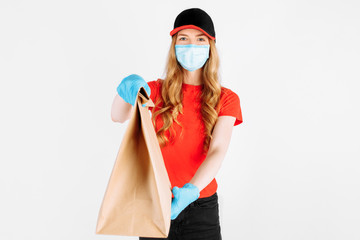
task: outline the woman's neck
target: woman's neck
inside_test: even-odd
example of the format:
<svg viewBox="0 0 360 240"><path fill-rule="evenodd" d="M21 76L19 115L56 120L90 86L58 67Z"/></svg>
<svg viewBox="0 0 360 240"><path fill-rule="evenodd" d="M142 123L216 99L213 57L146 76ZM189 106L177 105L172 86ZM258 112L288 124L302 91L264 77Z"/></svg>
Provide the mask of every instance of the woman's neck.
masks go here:
<svg viewBox="0 0 360 240"><path fill-rule="evenodd" d="M194 71L189 71L184 69L184 78L183 82L187 84L196 85L201 85L202 83L202 68L201 68Z"/></svg>

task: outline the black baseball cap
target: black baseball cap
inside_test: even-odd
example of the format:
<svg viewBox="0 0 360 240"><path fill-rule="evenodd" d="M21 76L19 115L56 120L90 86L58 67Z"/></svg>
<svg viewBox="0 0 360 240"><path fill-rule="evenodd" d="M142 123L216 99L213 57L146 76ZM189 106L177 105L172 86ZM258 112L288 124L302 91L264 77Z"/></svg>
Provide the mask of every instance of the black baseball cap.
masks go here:
<svg viewBox="0 0 360 240"><path fill-rule="evenodd" d="M174 28L170 33L171 37L179 31L187 28L196 29L201 31L212 40L215 40L215 31L212 19L211 18L205 11L199 8L192 8L182 11L176 18L174 24Z"/></svg>

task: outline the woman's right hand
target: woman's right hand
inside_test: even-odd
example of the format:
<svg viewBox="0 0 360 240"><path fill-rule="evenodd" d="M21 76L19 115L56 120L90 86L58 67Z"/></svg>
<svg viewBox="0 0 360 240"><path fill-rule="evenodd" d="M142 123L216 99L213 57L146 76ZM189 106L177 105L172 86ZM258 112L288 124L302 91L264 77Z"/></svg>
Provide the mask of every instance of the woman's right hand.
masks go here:
<svg viewBox="0 0 360 240"><path fill-rule="evenodd" d="M150 97L151 92L150 88L147 83L141 76L134 74L133 74L124 78L121 82L117 88L117 91L120 97L121 97L125 100L124 101L134 106L137 94L140 88L143 87L146 91L149 97ZM146 104L141 105L144 107Z"/></svg>

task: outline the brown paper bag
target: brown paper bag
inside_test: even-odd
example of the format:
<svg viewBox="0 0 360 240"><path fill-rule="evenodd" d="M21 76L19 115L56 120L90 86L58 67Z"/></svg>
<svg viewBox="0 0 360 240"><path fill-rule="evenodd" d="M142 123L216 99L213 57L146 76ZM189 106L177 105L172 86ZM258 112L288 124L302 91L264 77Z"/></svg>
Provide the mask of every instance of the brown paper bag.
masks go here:
<svg viewBox="0 0 360 240"><path fill-rule="evenodd" d="M134 112L130 120L120 147L108 184L99 213L96 228L96 234L150 237L167 237L169 232L171 217L171 206L172 194L170 181L163 160L161 151L152 122L150 118L149 106L153 107L154 104L147 94L144 88L140 88L136 99ZM145 108L141 105L146 103Z"/></svg>

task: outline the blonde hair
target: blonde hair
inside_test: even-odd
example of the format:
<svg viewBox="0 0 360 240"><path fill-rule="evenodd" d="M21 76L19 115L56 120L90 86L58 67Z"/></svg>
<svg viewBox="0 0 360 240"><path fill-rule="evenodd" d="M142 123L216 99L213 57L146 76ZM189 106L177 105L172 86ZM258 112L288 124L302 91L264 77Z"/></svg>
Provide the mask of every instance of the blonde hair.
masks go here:
<svg viewBox="0 0 360 240"><path fill-rule="evenodd" d="M160 101L164 104L159 110L153 113L152 118L153 123L156 130L156 118L159 114L163 121L163 125L156 133L160 146L165 146L175 136L173 126L174 121L182 127L182 125L177 120L178 113L183 114L182 96L182 85L184 77L182 67L177 61L175 53L175 46L177 34L172 37L172 40L168 55L166 67L166 76L164 80L160 91L161 95L155 104L157 105ZM205 137L203 150L205 154L209 148L210 142L212 138L212 132L218 117L218 105L221 93L221 86L219 82L218 72L219 66L219 59L214 40L209 39L210 49L209 57L202 70L202 76L203 86L201 96L201 113L205 128L204 129ZM170 140L164 133L169 130Z"/></svg>

